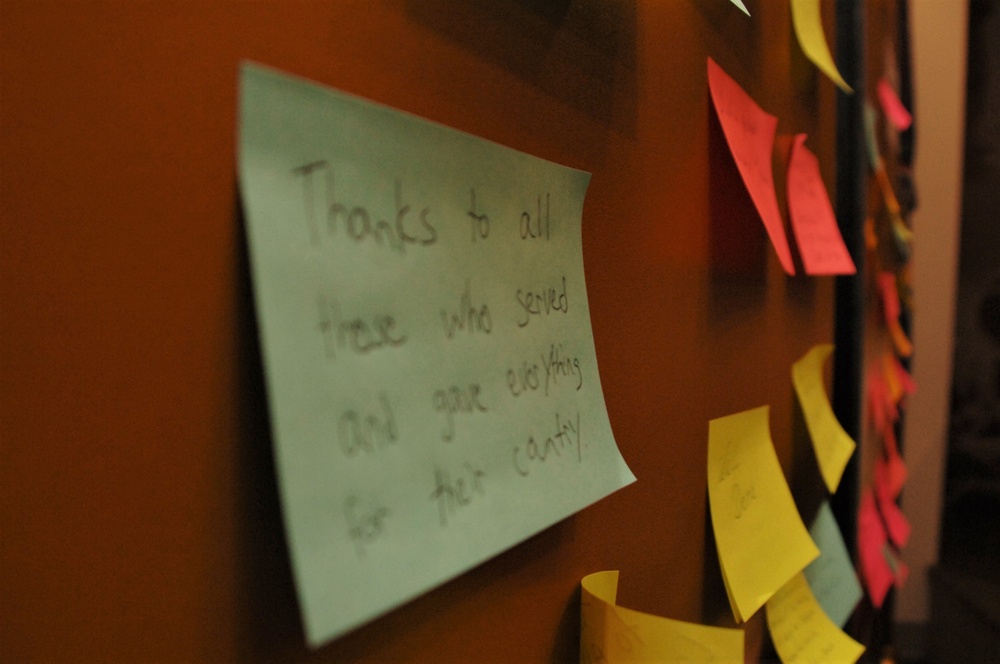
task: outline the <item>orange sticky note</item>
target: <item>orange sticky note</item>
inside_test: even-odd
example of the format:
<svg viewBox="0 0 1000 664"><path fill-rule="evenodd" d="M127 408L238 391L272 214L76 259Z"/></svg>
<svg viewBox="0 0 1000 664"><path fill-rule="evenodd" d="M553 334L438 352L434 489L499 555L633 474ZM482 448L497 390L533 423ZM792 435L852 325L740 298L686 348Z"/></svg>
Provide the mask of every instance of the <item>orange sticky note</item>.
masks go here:
<svg viewBox="0 0 1000 664"><path fill-rule="evenodd" d="M852 94L853 90L843 79L834 62L823 29L819 0L791 0L791 10L795 32L800 45L806 56L844 92Z"/></svg>
<svg viewBox="0 0 1000 664"><path fill-rule="evenodd" d="M794 141L788 166L787 183L788 206L792 227L806 273L812 275L843 275L856 273L856 267L844 242L837 223L834 211L820 173L818 161L814 154L804 145L806 134L798 134Z"/></svg>
<svg viewBox="0 0 1000 664"><path fill-rule="evenodd" d="M813 664L819 662L834 662L840 664L854 664L865 651L865 647L841 630L824 612L803 575L798 573L768 601L766 607L766 619L773 643L783 664Z"/></svg>
<svg viewBox="0 0 1000 664"><path fill-rule="evenodd" d="M795 391L803 413L821 474L830 493L835 493L844 470L857 445L841 426L832 409L823 382L823 365L834 349L832 344L821 344L815 346L792 366L792 378Z"/></svg>
<svg viewBox="0 0 1000 664"><path fill-rule="evenodd" d="M778 118L767 113L712 59L708 58L708 82L711 96L728 146L743 181L763 223L785 273L794 274L794 267L788 242L777 202L771 165L773 144Z"/></svg>
<svg viewBox="0 0 1000 664"><path fill-rule="evenodd" d="M819 552L801 519L784 476L770 436L768 405L709 421L707 481L712 524L716 540L722 574L736 622L745 622L778 590L792 577L818 556Z"/></svg>
<svg viewBox="0 0 1000 664"><path fill-rule="evenodd" d="M701 625L675 620L633 610L616 605L619 571L603 571L588 575L581 580L581 615L580 664L609 664L639 662L742 662L744 658L744 630Z"/></svg>
<svg viewBox="0 0 1000 664"><path fill-rule="evenodd" d="M910 127L913 121L911 113L907 110L890 84L883 78L877 83L877 92L883 111L892 124L900 131L904 131Z"/></svg>

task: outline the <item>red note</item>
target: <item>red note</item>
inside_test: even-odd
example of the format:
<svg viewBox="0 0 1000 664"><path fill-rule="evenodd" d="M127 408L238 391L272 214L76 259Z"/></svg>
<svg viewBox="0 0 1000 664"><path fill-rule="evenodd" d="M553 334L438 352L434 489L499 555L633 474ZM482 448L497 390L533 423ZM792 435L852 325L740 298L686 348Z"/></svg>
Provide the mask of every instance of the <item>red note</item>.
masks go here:
<svg viewBox="0 0 1000 664"><path fill-rule="evenodd" d="M889 543L870 488L862 491L858 514L858 550L861 573L874 608L881 608L889 589L893 585L894 575L883 553L883 548Z"/></svg>
<svg viewBox="0 0 1000 664"><path fill-rule="evenodd" d="M886 451L886 457L879 456L875 463L874 472L876 486L884 487L889 497L894 500L899 496L905 484L908 472L904 461L898 452L895 437L895 432L893 426L887 426L884 430L884 439Z"/></svg>
<svg viewBox="0 0 1000 664"><path fill-rule="evenodd" d="M916 383L910 374L906 370L897 359L895 362L895 369L898 380L904 393L908 395L915 393L917 388Z"/></svg>
<svg viewBox="0 0 1000 664"><path fill-rule="evenodd" d="M812 275L839 275L856 273L856 268L842 238L828 194L822 179L817 158L804 144L806 134L798 134L794 141L788 166L787 183L788 208L795 237L806 273Z"/></svg>
<svg viewBox="0 0 1000 664"><path fill-rule="evenodd" d="M904 106L894 90L885 79L881 79L877 85L877 91L883 111L892 124L900 131L904 131L910 127L913 121L912 115Z"/></svg>
<svg viewBox="0 0 1000 664"><path fill-rule="evenodd" d="M759 213L782 266L787 274L794 274L794 267L775 192L771 165L773 144L778 118L763 111L749 95L710 58L708 58L708 82L712 100L728 145L742 179L755 206Z"/></svg>
<svg viewBox="0 0 1000 664"><path fill-rule="evenodd" d="M907 545L911 532L911 526L904 514L891 495L893 487L889 485L887 475L882 478L886 480L883 484L878 482L878 474L876 474L876 484L875 491L877 495L878 506L884 521L889 537L897 547L902 548Z"/></svg>

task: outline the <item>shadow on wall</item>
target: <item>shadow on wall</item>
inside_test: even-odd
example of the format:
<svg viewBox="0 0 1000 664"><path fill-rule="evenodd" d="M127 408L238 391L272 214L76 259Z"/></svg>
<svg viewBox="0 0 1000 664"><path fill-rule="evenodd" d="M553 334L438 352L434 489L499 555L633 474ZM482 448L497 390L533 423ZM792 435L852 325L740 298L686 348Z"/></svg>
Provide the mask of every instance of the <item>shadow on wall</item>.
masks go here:
<svg viewBox="0 0 1000 664"><path fill-rule="evenodd" d="M446 0L399 0L414 21L482 59L510 72L522 80L623 134L634 137L636 132L636 10L633 2L608 2L604 0L500 0L457 3Z"/></svg>

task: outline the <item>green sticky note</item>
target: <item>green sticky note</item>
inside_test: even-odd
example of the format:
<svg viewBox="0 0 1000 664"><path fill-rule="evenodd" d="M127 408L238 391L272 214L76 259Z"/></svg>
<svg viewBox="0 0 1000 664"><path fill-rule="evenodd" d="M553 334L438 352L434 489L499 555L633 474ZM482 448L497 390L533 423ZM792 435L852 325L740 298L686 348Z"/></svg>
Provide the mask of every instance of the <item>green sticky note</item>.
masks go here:
<svg viewBox="0 0 1000 664"><path fill-rule="evenodd" d="M803 573L817 600L825 612L836 625L844 627L862 596L862 590L843 538L828 501L824 500L809 529L810 535L820 551L820 556L808 565Z"/></svg>
<svg viewBox="0 0 1000 664"><path fill-rule="evenodd" d="M599 379L583 270L580 221L589 175L427 121L248 63L241 69L239 171L281 499L294 576L309 643L316 646L393 609L635 480L613 440Z"/></svg>

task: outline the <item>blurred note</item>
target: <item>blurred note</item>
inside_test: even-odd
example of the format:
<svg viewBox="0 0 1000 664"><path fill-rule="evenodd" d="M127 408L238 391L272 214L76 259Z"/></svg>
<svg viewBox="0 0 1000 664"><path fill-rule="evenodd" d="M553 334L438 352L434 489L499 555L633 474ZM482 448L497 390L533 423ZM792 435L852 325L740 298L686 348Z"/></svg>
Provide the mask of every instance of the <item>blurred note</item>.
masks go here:
<svg viewBox="0 0 1000 664"><path fill-rule="evenodd" d="M896 276L893 272L881 272L877 279L883 305L883 311L887 328L897 353L904 357L910 356L913 350L913 346L901 326L899 319L901 309Z"/></svg>
<svg viewBox="0 0 1000 664"><path fill-rule="evenodd" d="M793 383L812 442L821 474L830 493L835 493L844 470L857 445L841 426L832 409L823 382L823 366L833 350L833 344L821 344L815 346L792 366Z"/></svg>
<svg viewBox="0 0 1000 664"><path fill-rule="evenodd" d="M887 533L892 542L898 547L902 548L907 545L911 532L911 525L900 508L894 500L888 497L888 491L878 494L878 499L880 511L884 520Z"/></svg>
<svg viewBox="0 0 1000 664"><path fill-rule="evenodd" d="M874 364L868 367L866 374L867 395L873 425L876 431L883 432L898 419L898 410L895 402L891 397L882 372Z"/></svg>
<svg viewBox="0 0 1000 664"><path fill-rule="evenodd" d="M893 581L896 588L902 588L905 584L909 576L909 569L907 564L901 560L893 549L888 543L883 546L883 555L893 575Z"/></svg>
<svg viewBox="0 0 1000 664"><path fill-rule="evenodd" d="M616 600L619 571L604 571L585 576L581 583L581 621L580 664L611 664L635 662L744 662L744 630L700 625L661 617L617 606Z"/></svg>
<svg viewBox="0 0 1000 664"><path fill-rule="evenodd" d="M886 596L894 581L894 575L883 553L883 548L889 543L871 489L863 489L858 510L858 523L857 544L860 570L872 604L876 608L881 608Z"/></svg>
<svg viewBox="0 0 1000 664"><path fill-rule="evenodd" d="M890 426L884 430L883 437L885 456L880 455L875 462L874 472L876 487L883 487L888 496L894 500L899 496L906 481L908 471L905 463L898 451L894 428Z"/></svg>
<svg viewBox="0 0 1000 664"><path fill-rule="evenodd" d="M817 602L804 576L798 573L767 602L766 611L767 625L777 652L783 664L854 664L864 652L864 646L847 635L826 614Z"/></svg>
<svg viewBox="0 0 1000 664"><path fill-rule="evenodd" d="M789 213L793 230L805 271L808 275L843 275L856 273L856 267L844 242L825 186L822 179L817 158L804 144L807 135L799 133L794 140L788 166L787 183L787 193Z"/></svg>
<svg viewBox="0 0 1000 664"><path fill-rule="evenodd" d="M911 113L907 110L890 84L884 78L879 80L877 87L877 92L883 111L892 124L900 131L905 131L912 125L913 119Z"/></svg>
<svg viewBox="0 0 1000 664"><path fill-rule="evenodd" d="M750 16L749 12L742 0L731 0L731 3L737 7L748 16Z"/></svg>
<svg viewBox="0 0 1000 664"><path fill-rule="evenodd" d="M708 80L711 97L727 143L741 177L760 216L785 273L794 274L794 265L775 193L772 166L772 154L777 118L763 111L743 89L710 58L708 58Z"/></svg>
<svg viewBox="0 0 1000 664"><path fill-rule="evenodd" d="M314 647L376 617L459 574L633 481L612 436L598 374L582 263L581 212L590 176L412 116L254 65L243 66L241 84L239 172L287 541L308 640Z"/></svg>
<svg viewBox="0 0 1000 664"><path fill-rule="evenodd" d="M911 526L895 499L900 494L890 471L884 461L880 458L876 464L874 476L874 491L878 505L888 536L896 546L902 548L907 545L911 532Z"/></svg>
<svg viewBox="0 0 1000 664"><path fill-rule="evenodd" d="M799 515L772 443L769 427L769 406L765 406L710 421L708 449L708 488L711 516L723 576L736 622L745 622L792 576L800 571L819 554Z"/></svg>
<svg viewBox="0 0 1000 664"><path fill-rule="evenodd" d="M876 111L870 103L866 101L864 105L864 132L866 140L867 153L870 167L874 173L881 168L882 159L879 150L876 129L876 124L877 116Z"/></svg>
<svg viewBox="0 0 1000 664"><path fill-rule="evenodd" d="M794 29L801 48L808 58L842 90L847 93L852 94L853 90L843 79L834 62L823 29L819 0L791 0L791 6Z"/></svg>
<svg viewBox="0 0 1000 664"><path fill-rule="evenodd" d="M852 614L863 593L845 543L828 501L823 501L808 531L820 551L820 556L806 567L803 573L817 600L826 614L835 624L842 627Z"/></svg>

